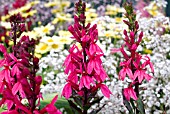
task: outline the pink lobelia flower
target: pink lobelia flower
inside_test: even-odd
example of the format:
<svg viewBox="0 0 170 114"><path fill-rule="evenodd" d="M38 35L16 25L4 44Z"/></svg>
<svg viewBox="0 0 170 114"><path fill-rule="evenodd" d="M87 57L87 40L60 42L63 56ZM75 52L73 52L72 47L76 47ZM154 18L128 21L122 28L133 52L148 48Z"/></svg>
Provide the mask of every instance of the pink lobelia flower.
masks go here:
<svg viewBox="0 0 170 114"><path fill-rule="evenodd" d="M87 89L90 89L90 84L94 84L95 85L94 81L93 81L92 77L91 77L87 75L83 75L80 80L79 89L80 91L84 85Z"/></svg>
<svg viewBox="0 0 170 114"><path fill-rule="evenodd" d="M62 114L55 106L55 102L57 101L58 95L56 95L52 100L50 104L46 105L43 109L40 110L40 114L46 114L44 113L53 114Z"/></svg>
<svg viewBox="0 0 170 114"><path fill-rule="evenodd" d="M103 84L99 84L101 91L105 97L110 98L110 94L112 94L112 93L108 88L107 86Z"/></svg>
<svg viewBox="0 0 170 114"><path fill-rule="evenodd" d="M136 54L137 58L136 56L136 61L133 61L133 65L135 66L136 70L134 73L134 81L137 77L140 84L144 78L145 79L148 81L152 78L152 76L146 73L146 66L149 65L151 69L152 72L154 72L153 68L153 64L150 62L150 58L147 56L144 57L146 58L141 58L143 57L138 54ZM143 59L146 61L142 64L140 64L140 60L142 59Z"/></svg>
<svg viewBox="0 0 170 114"><path fill-rule="evenodd" d="M134 90L132 87L127 87L129 88L125 88L123 91L123 93L125 97L129 102L131 97L132 98L134 98L132 99L137 100L138 99Z"/></svg>
<svg viewBox="0 0 170 114"><path fill-rule="evenodd" d="M62 93L62 97L63 95L66 99L70 98L70 97L72 93L71 83L70 85L69 81L64 87Z"/></svg>
<svg viewBox="0 0 170 114"><path fill-rule="evenodd" d="M131 58L127 61L122 62L121 61L120 66L124 66L123 67L120 71L119 73L119 77L121 80L125 80L124 79L126 75L126 73L129 77L129 78L133 80L134 79L133 74L131 68L131 64L130 66L132 58L131 60Z"/></svg>

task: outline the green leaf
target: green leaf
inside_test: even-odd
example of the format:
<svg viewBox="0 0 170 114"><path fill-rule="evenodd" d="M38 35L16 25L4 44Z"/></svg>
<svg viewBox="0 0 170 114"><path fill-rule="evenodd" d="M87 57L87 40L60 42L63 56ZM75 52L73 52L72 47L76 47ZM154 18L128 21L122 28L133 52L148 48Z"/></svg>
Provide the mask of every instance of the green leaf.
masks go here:
<svg viewBox="0 0 170 114"><path fill-rule="evenodd" d="M80 114L82 114L82 112L80 108L78 107L77 106L73 101L69 100L68 101L73 111L76 111Z"/></svg>
<svg viewBox="0 0 170 114"><path fill-rule="evenodd" d="M134 110L136 108L134 102L135 101L131 98L130 97L130 102Z"/></svg>
<svg viewBox="0 0 170 114"><path fill-rule="evenodd" d="M139 97L137 101L136 100L137 104L137 107L141 114L145 114L144 104L143 103L141 99Z"/></svg>
<svg viewBox="0 0 170 114"><path fill-rule="evenodd" d="M124 98L123 102L126 108L128 109L129 113L130 114L134 114L133 111L133 110L129 102L125 99Z"/></svg>
<svg viewBox="0 0 170 114"><path fill-rule="evenodd" d="M82 108L83 107L82 104L82 99L78 96L73 98L76 104L80 106Z"/></svg>

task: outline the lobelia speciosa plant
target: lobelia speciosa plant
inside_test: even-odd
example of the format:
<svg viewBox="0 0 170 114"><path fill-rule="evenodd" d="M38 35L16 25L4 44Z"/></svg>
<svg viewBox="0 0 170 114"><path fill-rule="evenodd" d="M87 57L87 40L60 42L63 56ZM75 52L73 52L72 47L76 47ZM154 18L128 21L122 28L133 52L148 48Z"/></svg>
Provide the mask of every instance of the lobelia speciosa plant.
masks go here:
<svg viewBox="0 0 170 114"><path fill-rule="evenodd" d="M7 110L1 113L4 114L12 114L10 113L19 114L43 114L47 113L52 114L61 114L61 113L54 105L56 101L58 96L56 95L53 99L50 104L46 105L43 109L39 109L40 103L40 99L43 99L42 95L40 91L40 86L42 82L42 77L40 76L36 76L36 73L39 67L38 63L39 59L38 58L34 56L34 52L35 46L38 42L38 40L28 38L30 37L28 36L24 36L20 38L22 39L18 39L23 31L25 30L24 20L19 13L11 16L10 19L12 30L10 33L10 35L14 43L13 47L12 48L12 52L10 53L6 50L8 50L4 45L0 44L0 52L3 53L3 57L0 61L0 66L2 69L0 72L0 93L2 97L0 101L0 106L4 106L5 105L7 106Z"/></svg>
<svg viewBox="0 0 170 114"><path fill-rule="evenodd" d="M100 58L104 55L101 49L96 43L98 39L98 33L97 26L96 24L92 26L91 26L89 22L86 26L85 24L86 18L85 14L85 10L86 6L85 3L80 0L75 4L75 11L74 20L74 24L69 26L68 28L69 32L74 36L72 38L76 40L81 46L81 49L79 48L74 44L70 47L69 52L70 53L66 58L63 65L65 66L65 68L64 72L68 75L67 82L63 89L62 94L68 101L74 112L76 111L77 113L81 114L94 113L92 114L99 112L105 105L101 106L90 112L88 111L90 107L96 103L100 103L103 97L101 97L97 96L97 92L100 88L104 96L108 98L110 97L111 92L105 84L103 83L108 77L104 69L103 70L102 62Z"/></svg>
<svg viewBox="0 0 170 114"><path fill-rule="evenodd" d="M136 51L141 42L143 37L143 33L142 30L139 34L139 25L137 20L136 22L136 15L134 11L131 3L125 3L124 6L126 13L125 15L128 20L123 20L125 24L127 24L129 29L128 31L126 30L123 31L125 37L124 40L125 43L118 49L113 49L112 51L113 53L118 52L120 51L123 55L124 59L124 61L120 62L120 66L121 68L119 72L119 79L124 80L127 75L129 77L131 81L129 83L128 87L123 89L122 91L123 97L123 102L130 114L145 114L144 104L143 103L139 93L140 89L139 87L145 80L149 81L152 77L148 72L147 70L149 66L150 68L152 73L154 73L153 65L150 61L150 59L147 55L143 56L139 53Z"/></svg>

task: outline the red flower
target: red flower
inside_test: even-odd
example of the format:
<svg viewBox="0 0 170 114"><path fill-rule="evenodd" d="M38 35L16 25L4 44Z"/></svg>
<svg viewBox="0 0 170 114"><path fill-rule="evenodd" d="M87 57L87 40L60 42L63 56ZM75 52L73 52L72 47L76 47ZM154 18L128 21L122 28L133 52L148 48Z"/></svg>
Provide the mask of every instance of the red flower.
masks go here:
<svg viewBox="0 0 170 114"><path fill-rule="evenodd" d="M130 66L131 62L132 59L128 59L130 60L122 62L121 61L120 66L124 66L123 67L120 71L119 73L119 77L121 80L125 80L124 79L126 75L126 73L129 77L129 78L133 80L134 79L132 71L130 67L131 65Z"/></svg>
<svg viewBox="0 0 170 114"><path fill-rule="evenodd" d="M70 98L71 94L72 94L72 90L71 85L72 84L68 83L64 86L62 93L62 97L63 95L66 99Z"/></svg>
<svg viewBox="0 0 170 114"><path fill-rule="evenodd" d="M100 84L100 88L102 92L105 97L110 98L110 94L112 94L112 93L108 88L106 85L102 84Z"/></svg>
<svg viewBox="0 0 170 114"><path fill-rule="evenodd" d="M58 95L56 95L52 100L50 104L46 105L43 109L40 110L40 114L46 114L44 113L53 114L62 114L55 106L55 102L57 101Z"/></svg>
<svg viewBox="0 0 170 114"><path fill-rule="evenodd" d="M123 93L125 97L129 102L131 97L132 98L134 98L132 99L137 100L138 99L134 90L132 87L127 87L129 88L125 88L123 91Z"/></svg>

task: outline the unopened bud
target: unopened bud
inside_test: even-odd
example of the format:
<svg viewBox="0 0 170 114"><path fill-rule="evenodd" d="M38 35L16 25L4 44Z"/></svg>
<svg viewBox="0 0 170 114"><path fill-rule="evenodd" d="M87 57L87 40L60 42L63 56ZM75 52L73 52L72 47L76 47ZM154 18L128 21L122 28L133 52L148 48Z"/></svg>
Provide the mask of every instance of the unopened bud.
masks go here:
<svg viewBox="0 0 170 114"><path fill-rule="evenodd" d="M135 27L137 31L139 29L139 25L137 21L135 21Z"/></svg>
<svg viewBox="0 0 170 114"><path fill-rule="evenodd" d="M33 64L36 65L38 64L39 60L37 57L34 57L33 60Z"/></svg>
<svg viewBox="0 0 170 114"><path fill-rule="evenodd" d="M40 76L36 76L35 79L36 84L39 85L42 83L42 77Z"/></svg>

